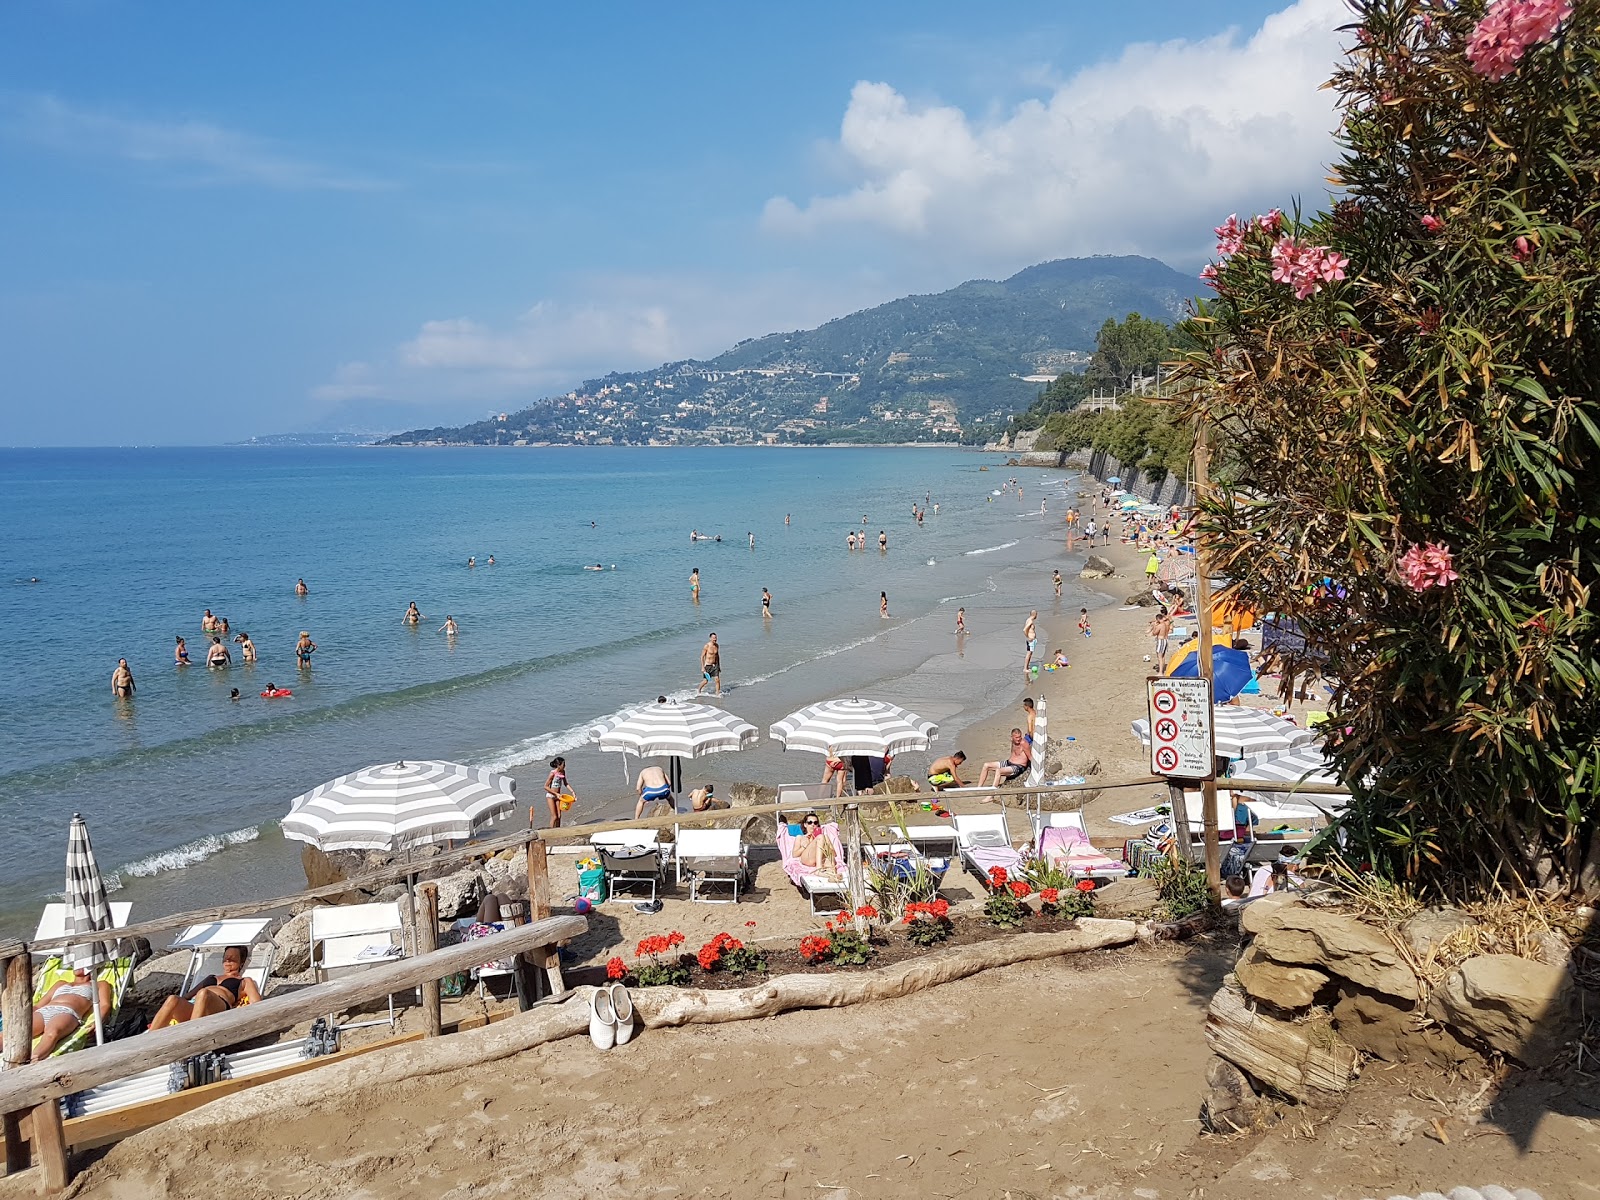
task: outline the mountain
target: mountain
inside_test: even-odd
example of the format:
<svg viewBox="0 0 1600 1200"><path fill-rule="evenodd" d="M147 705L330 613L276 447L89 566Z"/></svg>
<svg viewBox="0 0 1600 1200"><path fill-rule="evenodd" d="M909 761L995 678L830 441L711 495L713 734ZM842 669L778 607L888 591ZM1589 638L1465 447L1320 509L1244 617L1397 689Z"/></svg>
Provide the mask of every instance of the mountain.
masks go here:
<svg viewBox="0 0 1600 1200"><path fill-rule="evenodd" d="M1134 312L1171 322L1195 293L1194 280L1151 258L1106 256L1043 262L1002 281L974 280L939 294L907 297L825 323L816 329L750 338L711 360L670 363L651 371L611 374L518 411L460 427L413 430L387 439L383 444L525 444L531 442L598 444L959 440L978 422L1001 423L1038 397L1039 380L1085 365L1102 322Z"/></svg>

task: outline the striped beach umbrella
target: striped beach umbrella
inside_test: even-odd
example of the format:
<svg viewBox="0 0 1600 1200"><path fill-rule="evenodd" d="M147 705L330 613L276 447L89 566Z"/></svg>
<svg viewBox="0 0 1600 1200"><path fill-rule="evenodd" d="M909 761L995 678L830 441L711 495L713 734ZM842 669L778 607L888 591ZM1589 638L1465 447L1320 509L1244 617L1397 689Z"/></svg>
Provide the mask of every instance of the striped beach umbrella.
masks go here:
<svg viewBox="0 0 1600 1200"><path fill-rule="evenodd" d="M755 745L759 737L757 728L741 718L717 707L697 702L658 701L637 707L592 728L588 738L602 750L642 756L664 756L694 758L715 753L741 750Z"/></svg>
<svg viewBox="0 0 1600 1200"><path fill-rule="evenodd" d="M64 901L66 908L66 931L73 936L112 931L114 927L103 878L97 864L86 823L80 814L74 814L70 825L66 862ZM98 964L115 956L115 941L91 939L74 942L62 951L63 964L74 969L81 968L93 974ZM100 1017L99 988L92 989L96 1042L103 1044L104 1038Z"/></svg>
<svg viewBox="0 0 1600 1200"><path fill-rule="evenodd" d="M1217 755L1232 758L1295 747L1315 740L1315 733L1274 715L1260 710L1230 705L1218 705L1213 708L1214 747ZM1132 733L1145 745L1151 743L1148 720L1140 719L1131 724Z"/></svg>
<svg viewBox="0 0 1600 1200"><path fill-rule="evenodd" d="M324 850L388 850L443 841L463 840L513 809L514 779L487 769L440 761L402 762L374 766L333 779L296 798L281 825L285 837L313 844Z"/></svg>
<svg viewBox="0 0 1600 1200"><path fill-rule="evenodd" d="M859 698L837 698L802 708L770 726L768 734L786 748L825 754L831 746L840 755L888 756L912 750L927 750L938 733L938 726L902 708L886 702Z"/></svg>

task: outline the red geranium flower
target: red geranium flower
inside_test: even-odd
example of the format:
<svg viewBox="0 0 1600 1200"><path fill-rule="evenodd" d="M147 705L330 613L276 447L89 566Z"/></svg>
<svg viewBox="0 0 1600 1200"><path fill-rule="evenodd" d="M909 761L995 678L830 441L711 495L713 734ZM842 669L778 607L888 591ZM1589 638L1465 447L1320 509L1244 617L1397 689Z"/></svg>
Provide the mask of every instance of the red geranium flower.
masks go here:
<svg viewBox="0 0 1600 1200"><path fill-rule="evenodd" d="M667 935L666 944L668 948L675 947L682 944L686 940L684 935L680 932L674 931Z"/></svg>
<svg viewBox="0 0 1600 1200"><path fill-rule="evenodd" d="M614 955L607 961L606 974L608 979L615 980L621 980L626 976L627 970L623 958Z"/></svg>
<svg viewBox="0 0 1600 1200"><path fill-rule="evenodd" d="M1078 891L1087 893L1092 892L1096 889L1096 885L1092 880L1086 879L1080 879L1075 885Z"/></svg>
<svg viewBox="0 0 1600 1200"><path fill-rule="evenodd" d="M811 935L802 939L799 946L799 952L804 959L813 963L823 961L831 954L831 944L827 938L815 935Z"/></svg>
<svg viewBox="0 0 1600 1200"><path fill-rule="evenodd" d="M1030 885L1025 881L1014 881L1009 884L1009 889L1014 896L1019 899L1026 898L1031 892Z"/></svg>
<svg viewBox="0 0 1600 1200"><path fill-rule="evenodd" d="M989 876L992 884L996 887L1004 886L1008 880L1008 874L1005 868L999 867L991 867L989 870Z"/></svg>
<svg viewBox="0 0 1600 1200"><path fill-rule="evenodd" d="M1048 904L1057 904L1059 897L1058 889L1054 888L1041 889L1040 894L1042 901Z"/></svg>
<svg viewBox="0 0 1600 1200"><path fill-rule="evenodd" d="M869 919L873 919L877 918L879 914L877 909L871 905L867 904L860 907L856 910L855 915Z"/></svg>

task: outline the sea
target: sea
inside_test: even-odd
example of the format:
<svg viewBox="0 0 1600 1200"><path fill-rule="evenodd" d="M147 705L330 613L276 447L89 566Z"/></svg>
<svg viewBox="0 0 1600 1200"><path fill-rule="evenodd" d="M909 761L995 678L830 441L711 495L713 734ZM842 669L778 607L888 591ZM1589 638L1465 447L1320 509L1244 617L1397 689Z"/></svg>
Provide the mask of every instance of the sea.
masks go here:
<svg viewBox="0 0 1600 1200"><path fill-rule="evenodd" d="M62 891L68 820L82 812L108 886L135 904L133 920L303 888L299 843L284 841L277 824L296 796L339 774L384 761L444 758L509 771L518 781L519 810L504 823L526 827L529 805L544 824L541 782L551 756L565 753L578 803L569 820L599 820L630 812L638 760L599 752L588 736L598 721L660 695L693 696L701 646L714 630L723 648L723 704L763 730L758 748L686 763L687 781L778 783L820 777L821 761L766 740L766 727L799 706L839 695L869 695L903 704L942 726L933 755L955 749L963 730L1021 697L1021 618L1037 607L1046 640L1105 598L1084 588L1062 540L1062 515L1077 482L1062 471L1008 469L1002 456L952 448L234 448L0 450L0 835L0 935L29 936L44 902ZM250 635L260 661L216 670L205 667L205 609ZM114 699L109 679L125 657L138 687L133 699ZM297 668L292 650L302 629L318 646L309 669ZM866 528L870 549L850 553L845 535ZM174 665L176 636L187 639L192 665ZM427 619L409 627L400 618L413 600ZM954 636L956 609L965 607L970 636ZM1069 581L1059 602L1050 583L1055 568ZM772 593L772 618L762 618L761 588ZM693 568L703 581L697 604L688 585ZM294 694L263 700L270 683Z"/></svg>

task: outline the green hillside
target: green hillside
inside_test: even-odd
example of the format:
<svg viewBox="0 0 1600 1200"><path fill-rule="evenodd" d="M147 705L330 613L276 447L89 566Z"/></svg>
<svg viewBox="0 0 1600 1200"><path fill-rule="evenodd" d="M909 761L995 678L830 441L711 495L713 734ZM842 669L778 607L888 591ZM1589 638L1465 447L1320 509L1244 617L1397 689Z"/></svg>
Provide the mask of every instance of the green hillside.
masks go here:
<svg viewBox="0 0 1600 1200"><path fill-rule="evenodd" d="M1082 368L1106 319L1136 312L1171 322L1194 293L1193 280L1150 258L1098 257L1052 261L1026 269L1004 281L970 281L940 294L907 297L825 323L818 328L753 338L709 360L666 364L654 371L618 373L587 382L567 396L545 399L514 413L461 427L411 431L389 439L387 444L559 442L639 444L645 443L960 440L978 423L1000 423L1036 401L1041 386L1021 377Z"/></svg>

